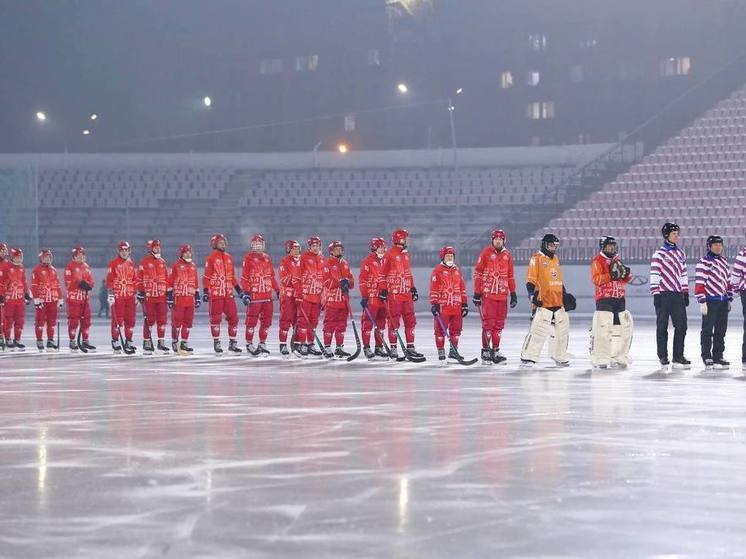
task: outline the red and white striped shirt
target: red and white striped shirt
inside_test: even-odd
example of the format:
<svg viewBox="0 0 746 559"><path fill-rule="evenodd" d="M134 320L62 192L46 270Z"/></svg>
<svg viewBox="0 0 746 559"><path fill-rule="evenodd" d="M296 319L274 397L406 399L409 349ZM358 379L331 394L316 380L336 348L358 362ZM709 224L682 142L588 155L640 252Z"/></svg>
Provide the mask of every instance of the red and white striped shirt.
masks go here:
<svg viewBox="0 0 746 559"><path fill-rule="evenodd" d="M732 289L736 292L741 292L746 291L746 247L741 250L737 256L732 269L731 280Z"/></svg>
<svg viewBox="0 0 746 559"><path fill-rule="evenodd" d="M669 292L688 293L688 277L686 265L686 255L677 245L666 242L653 255L651 260L650 277L650 293L654 295L664 292Z"/></svg>
<svg viewBox="0 0 746 559"><path fill-rule="evenodd" d="M721 255L716 255L709 251L706 255L701 258L696 267L695 291L695 295L699 303L703 303L708 300L732 300L732 289L730 283L730 268L727 259Z"/></svg>

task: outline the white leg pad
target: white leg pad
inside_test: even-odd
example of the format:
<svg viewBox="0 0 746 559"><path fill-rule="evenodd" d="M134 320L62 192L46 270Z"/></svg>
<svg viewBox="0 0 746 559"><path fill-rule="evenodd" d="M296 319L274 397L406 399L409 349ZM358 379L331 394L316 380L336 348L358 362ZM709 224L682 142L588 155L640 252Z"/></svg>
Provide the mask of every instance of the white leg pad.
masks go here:
<svg viewBox="0 0 746 559"><path fill-rule="evenodd" d="M524 341L521 354L521 359L534 361L538 361L542 349L547 338L552 332L552 312L539 306L536 310L528 333Z"/></svg>
<svg viewBox="0 0 746 559"><path fill-rule="evenodd" d="M590 352L592 364L595 366L609 364L612 356L613 317L613 313L608 311L595 311L593 316L590 340Z"/></svg>

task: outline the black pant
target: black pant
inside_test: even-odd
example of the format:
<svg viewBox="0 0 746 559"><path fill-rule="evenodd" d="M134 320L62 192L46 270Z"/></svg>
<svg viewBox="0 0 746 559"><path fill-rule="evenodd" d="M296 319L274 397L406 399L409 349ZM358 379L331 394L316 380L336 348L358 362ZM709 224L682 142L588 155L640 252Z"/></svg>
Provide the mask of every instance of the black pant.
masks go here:
<svg viewBox="0 0 746 559"><path fill-rule="evenodd" d="M626 310L626 300L623 298L605 298L599 299L596 303L596 310L600 311L613 312L613 325L620 325L619 314Z"/></svg>
<svg viewBox="0 0 746 559"><path fill-rule="evenodd" d="M679 360L684 358L684 344L687 328L687 318L686 309L683 294L675 292L661 292L660 297L660 305L656 310L657 322L656 320L657 329L656 333L657 345L657 354L660 359L668 357L667 345L668 339L668 326L670 318L674 328L673 353L673 360Z"/></svg>
<svg viewBox="0 0 746 559"><path fill-rule="evenodd" d="M701 343L701 354L703 360L712 359L715 361L722 360L724 351L724 338L727 330L728 322L728 301L708 301L707 306L708 310L707 314L702 316Z"/></svg>
<svg viewBox="0 0 746 559"><path fill-rule="evenodd" d="M742 348L742 362L746 362L746 292L741 292L740 296L741 298L742 306L744 321L744 326Z"/></svg>

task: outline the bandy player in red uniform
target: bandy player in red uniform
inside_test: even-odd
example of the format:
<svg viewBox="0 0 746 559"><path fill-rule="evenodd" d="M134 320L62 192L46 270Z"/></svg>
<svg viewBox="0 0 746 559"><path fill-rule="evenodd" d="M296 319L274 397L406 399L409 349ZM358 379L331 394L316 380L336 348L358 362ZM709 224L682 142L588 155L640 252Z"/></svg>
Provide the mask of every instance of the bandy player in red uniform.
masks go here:
<svg viewBox="0 0 746 559"><path fill-rule="evenodd" d="M379 298L388 305L389 321L389 339L393 358L397 358L397 339L396 332L399 328L402 320L404 324L406 344L405 357L420 359L424 357L421 353L417 352L414 345L416 320L414 304L419 298L417 289L414 285L408 250L408 231L403 229L397 229L392 234L392 246L383 258L382 273L383 277L379 285Z"/></svg>
<svg viewBox="0 0 746 559"><path fill-rule="evenodd" d="M370 254L364 258L360 265L358 281L361 298L360 304L364 308L361 319L362 331L362 338L366 359L389 359L388 355L384 348L383 332L386 326L386 305L379 297L379 285L384 280L382 272L383 258L386 252L385 241L382 237L370 239ZM375 321L375 351L370 350L370 336L374 326L373 321Z"/></svg>
<svg viewBox="0 0 746 559"><path fill-rule="evenodd" d="M354 279L348 263L343 257L344 253L344 248L341 241L333 241L328 246L330 257L326 260L323 271L324 295L325 304L323 330L324 354L325 358L346 358L352 355L344 350L344 339L347 326L349 303L349 289L354 286ZM336 346L335 353L331 352L332 336L335 340Z"/></svg>
<svg viewBox="0 0 746 559"><path fill-rule="evenodd" d="M229 345L228 350L233 353L241 353L242 351L237 342L238 315L233 293L234 289L245 305L249 304L250 299L249 295L243 292L236 277L233 260L230 254L226 252L227 240L222 234L216 234L211 239L210 243L213 251L206 259L203 277L203 302L209 303L210 326L214 344L214 350L218 355L223 353L220 341L220 326L223 315L227 318L228 324Z"/></svg>
<svg viewBox="0 0 746 559"><path fill-rule="evenodd" d="M242 270L240 285L244 293L248 293L252 303L247 306L245 339L247 352L251 355L266 357L269 353L266 344L268 332L271 325L274 308L272 298L273 292L279 300L279 286L277 282L271 257L265 253L265 241L262 235L256 234L250 240L250 251L246 253L243 259ZM254 334L258 322L259 326L259 343L256 349L253 344Z"/></svg>
<svg viewBox="0 0 746 559"><path fill-rule="evenodd" d="M2 326L4 340L9 350L25 351L25 346L21 341L22 332L25 320L25 307L32 299L31 293L28 289L25 270L23 266L23 251L19 248L10 248L10 261L0 269L0 303L4 308L4 318Z"/></svg>
<svg viewBox="0 0 746 559"><path fill-rule="evenodd" d="M170 349L165 343L165 335L167 320L167 308L166 295L168 287L168 268L161 255L161 244L158 239L148 240L146 247L148 252L140 261L137 272L137 299L142 305L144 317L143 326L143 354L152 354L154 350L151 332L151 325L157 325L157 349L165 354L170 353Z"/></svg>
<svg viewBox="0 0 746 559"><path fill-rule="evenodd" d="M179 258L173 263L168 281L167 304L172 310L172 350L182 355L187 355L193 352L193 348L188 346L190 330L193 326L194 310L201 305L199 290L197 266L192 262L192 247L186 244L179 247Z"/></svg>
<svg viewBox="0 0 746 559"><path fill-rule="evenodd" d="M292 326L294 332L290 347L294 352L298 352L297 341L297 317L298 313L296 301L299 295L295 291L295 286L300 284L300 244L294 240L287 240L285 244L286 257L281 262L279 268L279 280L281 288L280 303L279 333L280 353L283 358L289 358L290 352L287 345L288 332Z"/></svg>
<svg viewBox="0 0 746 559"><path fill-rule="evenodd" d="M514 308L517 304L517 298L514 274L514 265L512 256L505 246L506 240L505 232L500 229L494 229L491 234L491 244L482 250L477 259L474 270L474 283L473 302L481 312L482 328L482 345L481 358L483 364L491 363L498 364L505 363L506 359L499 351L502 333L507 315L508 295L510 299L510 308ZM490 348L490 339L492 343Z"/></svg>
<svg viewBox="0 0 746 559"><path fill-rule="evenodd" d="M32 270L31 281L31 289L34 300L35 312L35 325L36 343L38 351L44 351L43 335L45 328L47 336L46 351L59 351L58 345L54 341L59 309L62 307L62 291L57 271L52 264L53 260L53 255L50 249L42 249L39 253L39 264Z"/></svg>
<svg viewBox="0 0 746 559"><path fill-rule="evenodd" d="M301 257L301 272L299 280L295 287L297 302L300 306L298 320L298 338L301 343L300 354L304 357L310 355L317 357L322 356L322 352L314 348L314 335L319 321L323 283L323 274L324 260L321 254L321 239L316 236L308 237L307 244L309 248Z"/></svg>
<svg viewBox="0 0 746 559"><path fill-rule="evenodd" d="M137 269L131 258L131 247L127 241L121 241L117 247L117 256L108 263L105 284L108 291L108 302L111 308L111 341L113 352L119 354L122 350L118 328L124 328L124 350L128 355L136 352L132 341L136 318L136 293Z"/></svg>
<svg viewBox="0 0 746 559"><path fill-rule="evenodd" d="M463 328L463 319L468 313L467 297L464 280L459 269L455 264L455 248L451 246L443 246L439 253L440 262L431 273L430 294L431 311L434 317L434 332L439 361L444 364L446 359L445 348L445 328L448 333L452 347L449 353L448 358L457 359L458 342Z"/></svg>
<svg viewBox="0 0 746 559"><path fill-rule="evenodd" d="M81 344L87 351L95 351L96 347L89 343L89 332L91 324L91 316L89 294L95 284L91 270L86 261L86 253L83 247L79 246L72 249L72 258L65 269L66 301L68 324L69 349L75 353L79 349L76 339L77 329L81 329Z"/></svg>

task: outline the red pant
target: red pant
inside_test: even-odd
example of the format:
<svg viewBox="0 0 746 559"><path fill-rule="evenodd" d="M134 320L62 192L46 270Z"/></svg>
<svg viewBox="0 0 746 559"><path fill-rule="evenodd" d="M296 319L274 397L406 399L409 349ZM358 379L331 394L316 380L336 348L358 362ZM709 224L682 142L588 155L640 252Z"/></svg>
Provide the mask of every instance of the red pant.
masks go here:
<svg viewBox="0 0 746 559"><path fill-rule="evenodd" d="M132 342L133 333L136 320L136 300L134 296L129 297L115 297L115 301L111 310L111 334L112 340L116 340L119 335L117 327L124 327L125 339Z"/></svg>
<svg viewBox="0 0 746 559"><path fill-rule="evenodd" d="M437 349L443 349L445 346L445 333L441 327L438 318L440 319L447 330L450 338L450 340L454 347L458 347L459 338L462 331L463 323L463 319L460 313L454 314L442 314L438 317L434 317L434 329L436 345Z"/></svg>
<svg viewBox="0 0 746 559"><path fill-rule="evenodd" d="M187 306L174 306L172 310L172 340L177 341L180 339L185 341L189 339L190 330L193 326L193 321L195 310L194 305L191 304Z"/></svg>
<svg viewBox="0 0 746 559"><path fill-rule="evenodd" d="M143 304L144 319L143 326L143 338L147 340L151 338L151 325L157 325L157 339L165 339L165 335L167 320L167 303L164 301L158 301L150 300L146 298Z"/></svg>
<svg viewBox="0 0 746 559"><path fill-rule="evenodd" d="M348 311L346 305L344 308L332 307L326 306L324 316L323 330L324 346L330 346L334 334L336 345L341 346L344 344L344 338L347 324Z"/></svg>
<svg viewBox="0 0 746 559"><path fill-rule="evenodd" d="M482 323L482 347L486 349L490 348L489 343L491 337L493 350L499 349L502 331L504 327L507 314L507 300L501 301L484 297L482 301L481 313Z"/></svg>
<svg viewBox="0 0 746 559"><path fill-rule="evenodd" d="M211 297L209 301L210 329L214 339L218 339L220 336L221 321L224 314L228 324L228 334L231 341L236 339L239 320L237 310L236 303L233 297Z"/></svg>
<svg viewBox="0 0 746 559"><path fill-rule="evenodd" d="M367 309L373 317L377 329L375 333L375 344L378 348L383 346L383 337L382 332L386 326L386 309L385 305L374 305L369 303ZM373 328L373 323L369 317L365 309L363 309L361 320L362 338L364 347L369 347L370 341L370 335Z"/></svg>
<svg viewBox="0 0 746 559"><path fill-rule="evenodd" d="M82 339L87 341L91 322L91 314L89 300L80 301L67 299L66 303L67 307L68 331L69 340L74 340L76 336L78 328L82 327Z"/></svg>
<svg viewBox="0 0 746 559"><path fill-rule="evenodd" d="M279 334L279 339L280 343L286 343L287 341L288 332L291 326L295 328L297 325L297 314L298 316L297 304L294 298L283 296L280 301ZM294 332L293 341L297 338Z"/></svg>
<svg viewBox="0 0 746 559"><path fill-rule="evenodd" d="M318 325L320 313L320 303L308 301L304 300L301 304L298 316L298 338L301 343L313 344L314 340L314 332Z"/></svg>
<svg viewBox="0 0 746 559"><path fill-rule="evenodd" d="M20 340L25 320L25 303L23 299L19 301L6 301L3 310L4 319L3 322L3 334L6 340Z"/></svg>
<svg viewBox="0 0 746 559"><path fill-rule="evenodd" d="M246 315L246 326L245 337L247 343L253 343L254 332L258 322L259 324L259 342L266 342L268 331L271 325L274 310L273 306L273 302L271 300L264 302L250 303L247 308Z"/></svg>
<svg viewBox="0 0 746 559"><path fill-rule="evenodd" d="M405 301L396 301L392 300L388 302L389 318L389 328L388 335L390 344L395 345L397 341L395 331L399 329L401 320L404 324L406 344L414 344L414 331L416 324L416 319L413 301L410 299Z"/></svg>
<svg viewBox="0 0 746 559"><path fill-rule="evenodd" d="M36 340L42 341L44 328L46 325L47 340L54 340L55 334L55 328L58 317L58 304L56 300L52 302L46 302L42 304L42 307L35 310L35 328Z"/></svg>

